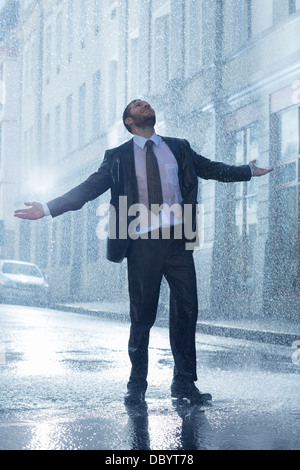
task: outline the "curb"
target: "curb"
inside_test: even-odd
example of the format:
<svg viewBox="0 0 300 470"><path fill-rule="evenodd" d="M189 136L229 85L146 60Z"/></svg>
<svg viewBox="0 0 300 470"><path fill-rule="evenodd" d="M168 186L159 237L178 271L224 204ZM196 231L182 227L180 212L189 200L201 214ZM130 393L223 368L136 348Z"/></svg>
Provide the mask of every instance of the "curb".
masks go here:
<svg viewBox="0 0 300 470"><path fill-rule="evenodd" d="M105 310L93 309L87 309L83 307L77 306L79 307L68 306L61 304L55 304L51 306L52 309L59 310L72 313L82 314L86 315L95 316L112 320L117 320L125 322L127 322L129 318L129 315L125 313L117 312L118 313Z"/></svg>
<svg viewBox="0 0 300 470"><path fill-rule="evenodd" d="M294 342L300 339L300 335L296 335L282 332L277 332L265 330L246 329L241 327L222 326L198 322L197 327L198 333L227 337L231 337L237 339L243 339L247 340L252 341L291 347Z"/></svg>
<svg viewBox="0 0 300 470"><path fill-rule="evenodd" d="M300 339L300 333L299 335L282 332L277 332L265 330L251 329L248 328L219 325L211 323L198 321L197 324L197 333L223 337L228 337L245 340L291 347L294 342ZM89 309L79 306L69 306L62 304L53 304L50 308L68 312L82 314L104 318L110 320L117 320L129 323L129 313L107 311L96 309ZM168 319L163 318L158 316L155 325L161 327L168 327L169 323Z"/></svg>

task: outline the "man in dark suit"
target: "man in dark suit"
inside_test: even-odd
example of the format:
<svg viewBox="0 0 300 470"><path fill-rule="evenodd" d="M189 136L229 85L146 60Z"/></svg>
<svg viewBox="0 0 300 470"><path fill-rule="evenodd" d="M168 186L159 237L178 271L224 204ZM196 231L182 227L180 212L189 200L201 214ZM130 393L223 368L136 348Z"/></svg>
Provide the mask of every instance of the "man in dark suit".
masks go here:
<svg viewBox="0 0 300 470"><path fill-rule="evenodd" d="M232 166L206 159L193 151L186 140L159 136L155 133L156 113L147 102L139 99L131 102L124 111L123 120L125 126L135 137L115 149L107 150L100 168L84 182L67 193L45 204L35 202L26 204L29 208L15 211L16 217L34 220L50 215L55 217L69 211L79 210L85 204L111 189L111 206L114 210L114 236L108 236L107 257L110 261L120 262L127 257L131 324L129 344L129 354L132 366L124 402L129 403L143 403L147 386L149 333L155 321L162 275L166 278L170 288L170 342L175 364L171 392L172 397L189 399L193 402L201 404L212 399L210 394L200 392L194 384L197 380L195 336L198 308L196 278L192 249L187 249L188 243L196 233L198 177L225 182L238 182L250 180L252 176L261 176L271 171L258 168L254 161L245 166ZM132 235L130 229L133 222L136 229ZM135 219L137 212L140 218Z"/></svg>

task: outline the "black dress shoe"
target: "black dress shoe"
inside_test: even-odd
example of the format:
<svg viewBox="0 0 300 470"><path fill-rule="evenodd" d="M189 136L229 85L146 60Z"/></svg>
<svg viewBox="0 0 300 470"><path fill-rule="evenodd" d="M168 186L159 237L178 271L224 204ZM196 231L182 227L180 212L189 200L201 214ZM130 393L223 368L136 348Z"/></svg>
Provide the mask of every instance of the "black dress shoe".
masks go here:
<svg viewBox="0 0 300 470"><path fill-rule="evenodd" d="M195 386L194 382L188 381L179 381L173 380L171 388L171 394L172 398L182 399L186 399L190 400L192 404L196 404L203 405L208 404L212 399L212 395L208 393L201 393L197 387Z"/></svg>
<svg viewBox="0 0 300 470"><path fill-rule="evenodd" d="M130 392L130 390L125 394L124 399L125 406L126 405L140 405L144 403L145 401L145 393L144 391L132 390Z"/></svg>

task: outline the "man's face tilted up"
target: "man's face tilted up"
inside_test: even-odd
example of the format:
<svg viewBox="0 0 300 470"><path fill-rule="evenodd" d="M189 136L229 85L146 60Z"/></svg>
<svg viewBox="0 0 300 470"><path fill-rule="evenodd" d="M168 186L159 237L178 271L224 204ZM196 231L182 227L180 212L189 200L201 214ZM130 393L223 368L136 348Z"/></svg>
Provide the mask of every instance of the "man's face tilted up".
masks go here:
<svg viewBox="0 0 300 470"><path fill-rule="evenodd" d="M124 123L131 128L132 134L136 128L142 129L149 128L154 128L156 121L156 117L154 109L150 105L150 104L145 101L141 100L133 100L127 108L127 116Z"/></svg>

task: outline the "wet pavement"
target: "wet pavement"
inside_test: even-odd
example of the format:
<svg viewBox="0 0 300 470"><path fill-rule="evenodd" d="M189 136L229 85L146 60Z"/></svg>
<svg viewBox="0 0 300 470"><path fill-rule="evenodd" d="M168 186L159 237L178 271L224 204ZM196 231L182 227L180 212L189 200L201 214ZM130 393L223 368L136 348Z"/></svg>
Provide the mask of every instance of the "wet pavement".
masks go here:
<svg viewBox="0 0 300 470"><path fill-rule="evenodd" d="M300 410L299 403L300 367L292 347L221 337L198 333L197 340L199 389L213 393L213 405L206 407L192 406L187 402L172 401L170 396L173 362L169 346L168 329L163 327L153 327L150 348L149 386L146 406L125 408L123 401L130 368L127 350L129 323L68 312L13 306L0 305L0 450L167 450L300 450Z"/></svg>

